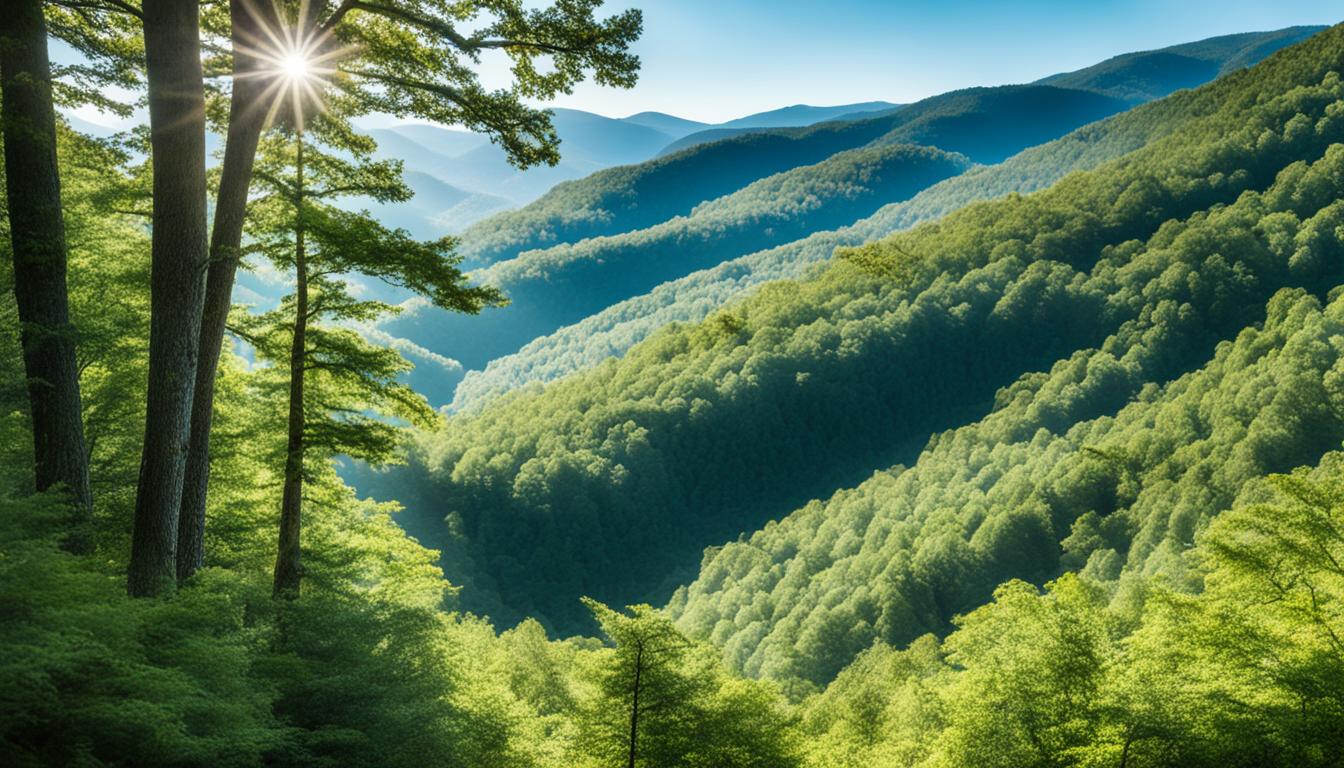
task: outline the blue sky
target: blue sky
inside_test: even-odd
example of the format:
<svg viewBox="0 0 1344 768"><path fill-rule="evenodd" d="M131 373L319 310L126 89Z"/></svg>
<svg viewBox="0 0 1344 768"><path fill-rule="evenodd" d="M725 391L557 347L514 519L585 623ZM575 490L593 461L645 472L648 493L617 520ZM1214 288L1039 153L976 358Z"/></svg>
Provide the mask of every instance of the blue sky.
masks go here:
<svg viewBox="0 0 1344 768"><path fill-rule="evenodd" d="M605 7L613 11L636 6L644 10L645 32L635 49L644 60L640 83L628 92L586 84L552 104L618 117L652 109L712 123L797 103L828 105L880 100L904 103L962 87L1028 82L1053 73L1080 68L1120 53L1161 47L1223 34L1273 29L1302 24L1332 24L1344 20L1344 4L1334 0L880 0L609 0ZM505 63L500 54L483 62L486 85L504 85ZM85 107L78 115L105 124L125 123ZM373 125L397 121L375 117L361 121Z"/></svg>
<svg viewBox="0 0 1344 768"><path fill-rule="evenodd" d="M1344 2L1330 0L946 0L619 0L607 3L610 8L641 7L645 14L645 33L637 48L644 62L640 85L628 92L585 86L555 103L617 117L652 109L713 122L794 103L833 104L873 100L908 102L956 88L1031 81L1056 72L1079 68L1120 53L1155 48L1222 34L1309 24L1331 24L1344 20Z"/></svg>

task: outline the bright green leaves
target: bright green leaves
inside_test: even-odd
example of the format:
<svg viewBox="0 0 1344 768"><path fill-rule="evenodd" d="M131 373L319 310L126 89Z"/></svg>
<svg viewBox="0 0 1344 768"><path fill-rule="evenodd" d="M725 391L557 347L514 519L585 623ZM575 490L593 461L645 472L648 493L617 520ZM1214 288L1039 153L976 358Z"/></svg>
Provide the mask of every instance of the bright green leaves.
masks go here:
<svg viewBox="0 0 1344 768"><path fill-rule="evenodd" d="M365 111L426 119L445 124L457 124L489 135L519 168L559 161L558 139L547 112L528 105L526 99L547 99L570 91L590 75L601 85L629 88L636 80L640 60L627 50L642 32L642 14L633 9L600 20L601 0L562 0L541 8L529 8L520 0L414 0L405 3L386 0L345 0L320 24L353 53L340 63L335 83ZM502 50L509 56L512 78L508 87L489 91L481 83L476 69L484 52Z"/></svg>
<svg viewBox="0 0 1344 768"><path fill-rule="evenodd" d="M577 745L590 766L633 765L644 768L678 765L706 767L727 765L757 768L782 768L799 763L798 746L789 718L773 686L731 677L720 667L711 648L686 638L664 614L646 605L631 607L628 613L618 612L594 600L584 600L614 647L595 658L594 695L582 707Z"/></svg>
<svg viewBox="0 0 1344 768"><path fill-rule="evenodd" d="M503 301L497 290L471 285L459 269L451 238L421 243L401 230L388 229L365 213L335 204L353 199L400 201L409 198L397 163L375 162L367 156L372 147L334 112L316 116L305 135L303 187L293 169L297 158L292 137L278 130L264 138L255 178L261 193L250 207L250 252L267 258L282 275L295 272L296 235L301 229L305 239L305 281L307 321L305 351L305 436L317 459L343 454L381 465L395 458L405 424L430 426L438 419L426 400L399 380L413 367L395 348L376 342L375 323L400 311L389 303L356 297L354 282L371 278L386 286L426 298L436 306L471 314ZM297 302L291 294L274 309L258 314L234 313L233 330L254 347L261 358L288 366Z"/></svg>

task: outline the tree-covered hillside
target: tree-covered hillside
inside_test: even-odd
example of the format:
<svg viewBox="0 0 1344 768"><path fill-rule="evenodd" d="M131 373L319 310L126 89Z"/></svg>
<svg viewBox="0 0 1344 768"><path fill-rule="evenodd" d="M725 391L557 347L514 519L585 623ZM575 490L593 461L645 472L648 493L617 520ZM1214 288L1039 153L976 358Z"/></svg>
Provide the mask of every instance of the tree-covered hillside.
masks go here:
<svg viewBox="0 0 1344 768"><path fill-rule="evenodd" d="M880 116L799 128L784 128L749 133L692 147L634 166L612 168L576 182L561 184L531 205L484 220L462 233L462 248L467 257L486 262L512 258L530 250L642 229L690 211L701 202L723 196L766 176L819 162L835 154L875 143L920 143L963 154L978 162L994 162L1008 155L1125 108L1124 102L1094 93L1047 86L1012 86L964 90L936 96Z"/></svg>
<svg viewBox="0 0 1344 768"><path fill-rule="evenodd" d="M454 410L478 408L494 397L597 365L624 352L670 322L697 322L768 281L801 276L829 257L837 247L861 244L946 214L972 202L1017 192L1028 193L1048 186L1073 171L1090 169L1179 129L1181 119L1216 107L1206 94L1186 93L1082 127L1056 140L1026 150L1000 164L978 167L926 189L910 200L888 204L869 217L837 230L819 232L785 245L733 259L660 286L646 294L620 302L577 323L528 343L518 352L492 361L484 371L468 371L454 393Z"/></svg>
<svg viewBox="0 0 1344 768"><path fill-rule="evenodd" d="M1344 24L1211 85L1137 108L990 167L933 147L881 142L759 180L646 232L646 256L788 239L686 285L685 298L812 265L708 316L654 333L623 358L445 418L402 378L421 351L373 326L403 308L378 299L392 293L469 315L503 299L466 276L452 238L420 240L391 225L418 179L353 125L374 112L474 125L523 165L556 157L546 102L581 85L633 86L641 12L603 10L601 0L195 4L155 0L11 1L0 29L0 766L287 768L1336 768L1344 763ZM133 110L116 97L144 92L149 124L122 136L88 137L59 117L56 104ZM365 498L336 471L347 457L382 468L410 460L409 475L381 475L409 505ZM239 267L272 290L266 307L231 304ZM485 89L483 51L502 49L511 62L508 87ZM855 225L796 239L797 232L894 198ZM569 261L597 273L633 243ZM217 170L206 164L207 125L225 147ZM53 63L54 39L84 58L78 67ZM351 200L382 205L382 220Z"/></svg>
<svg viewBox="0 0 1344 768"><path fill-rule="evenodd" d="M890 201L907 199L928 186L963 172L971 165L964 157L921 146L894 145L838 153L823 162L764 178L732 194L697 206L691 213L634 233L586 240L574 246L562 246L519 259L499 263L474 275L480 283L506 287L512 304L463 323L431 307L421 306L384 326L388 332L431 347L471 368L482 368L495 357L512 352L530 340L662 282L760 248L789 241L854 220ZM443 402L450 402L457 379L433 370L432 376L413 379L418 389Z"/></svg>
<svg viewBox="0 0 1344 768"><path fill-rule="evenodd" d="M729 544L705 560L699 580L674 602L692 634L712 635L733 663L753 674L824 682L876 638L900 646L987 601L996 585L1013 578L1039 582L1065 568L1112 580L1124 572L1163 576L1177 584L1189 583L1184 553L1211 516L1231 506L1248 480L1312 463L1344 440L1344 347L1338 343L1342 303L1323 313L1319 298L1344 275L1343 144L1309 169L1291 166L1265 194L1245 193L1235 204L1166 225L1146 243L1115 247L1083 273L1056 261L1013 270L982 330L997 338L997 317L1030 307L1049 323L1079 322L1079 316L1051 318L1047 302L1062 301L1118 329L1102 340L1000 390L990 413L981 422L935 436L909 470L894 469L783 519L745 542ZM1177 376L1224 340L1197 371ZM1297 284L1309 288L1265 295L1277 286ZM995 282L988 271L966 279Z"/></svg>
<svg viewBox="0 0 1344 768"><path fill-rule="evenodd" d="M471 259L487 261L510 257L527 250L643 228L685 213L700 202L719 197L767 175L819 161L836 152L859 147L909 123L923 123L890 140L932 144L947 151L962 152L978 162L989 162L1067 132L1062 129L1023 143L996 140L995 136L966 132L976 121L997 120L986 127L1031 133L1030 124L1042 117L1029 111L1026 125L1012 125L1008 117L992 115L995 109L1014 106L1012 90L972 89L933 97L873 117L856 111L836 116L841 120L809 127L761 130L758 124L729 128L744 132L709 142L672 143L664 151L664 156L632 167L608 169L583 180L562 184L532 204L481 222L464 233L463 252ZM1318 28L1293 29L1221 37L1147 53L1122 56L1085 69L1048 78L1040 83L1138 102L1166 95L1176 88L1201 85L1221 73L1248 66L1284 46L1303 38ZM1181 79L1148 57L1156 52L1213 64L1201 71L1203 79ZM1027 90L1018 94L1022 98L1044 100L1061 96L1077 100L1088 97L1064 92ZM961 146L918 140L917 134L956 137ZM1122 93L1110 93L1117 81L1128 84ZM1096 109L1105 103L1078 104L1074 108ZM1073 123L1073 127L1105 115L1093 111L1091 118ZM1052 112L1066 105L1047 104ZM1006 100L998 103L984 102L985 98ZM1011 116L1021 120L1022 111Z"/></svg>
<svg viewBox="0 0 1344 768"><path fill-rule="evenodd" d="M418 536L448 546L445 563L465 584L466 603L544 616L561 627L577 626L573 595L586 592L615 601L665 590L695 551L895 462L912 460L928 434L966 422L988 410L998 389L1139 323L1189 304L1194 329L1150 374L1157 381L1208 360L1215 345L1263 316L1263 304L1278 288L1321 280L1308 258L1290 270L1281 237L1270 257L1246 249L1273 234L1257 224L1261 215L1299 229L1337 196L1339 152L1325 153L1341 131L1340 30L1332 30L1259 66L1173 100L1174 110L1153 109L1147 117L1171 123L1163 138L1091 172L1073 174L1043 193L977 205L841 260L815 280L772 284L749 300L696 326L668 329L616 361L533 394L509 398L426 439L417 456L435 478L433 486L407 498ZM1165 248L1165 239L1208 220L1228 222L1227 241L1191 251L1207 266L1210 287L1169 277L1171 297L1153 293L1143 276L1147 261L1196 257ZM1261 199L1271 201L1245 225L1237 217Z"/></svg>
<svg viewBox="0 0 1344 768"><path fill-rule="evenodd" d="M1262 33L1245 33L1221 36L1151 51L1124 54L1084 69L1043 78L1039 83L1088 90L1139 103L1165 96L1179 89L1196 87L1220 76L1254 64L1283 47L1297 43L1321 31L1325 27L1303 26Z"/></svg>
<svg viewBox="0 0 1344 768"><path fill-rule="evenodd" d="M852 138L885 131L859 149L840 149L818 163L797 167L756 181L724 197L695 205L685 216L674 216L650 227L527 252L477 271L475 279L501 288L511 297L512 305L474 320L468 333L454 316L411 304L411 311L386 326L385 331L462 363L466 369L482 369L493 359L516 351L530 341L668 281L733 258L852 223L885 204L897 202L965 168L934 164L928 173L907 164L905 156L913 150L902 141L969 151L989 160L1054 137L1122 108L1122 102L1084 92L1037 86L1014 86L959 92L901 110L900 126L888 129L895 117L839 124L835 131L815 134L832 143L838 133ZM438 402L451 403L460 378L437 371L414 379L416 386ZM638 209L647 209L643 194Z"/></svg>

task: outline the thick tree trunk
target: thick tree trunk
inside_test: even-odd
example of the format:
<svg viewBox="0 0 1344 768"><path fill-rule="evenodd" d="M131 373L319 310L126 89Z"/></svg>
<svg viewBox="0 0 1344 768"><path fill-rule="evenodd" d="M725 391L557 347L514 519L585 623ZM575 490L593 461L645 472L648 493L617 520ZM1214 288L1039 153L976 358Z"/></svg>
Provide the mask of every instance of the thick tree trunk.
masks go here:
<svg viewBox="0 0 1344 768"><path fill-rule="evenodd" d="M256 51L265 39L259 16L270 4L230 0L234 75L227 139L220 183L216 200L210 246L210 258L198 345L198 356L190 424L190 438L178 529L177 574L178 582L186 580L203 564L205 515L210 465L210 434L212 422L214 388L239 257L246 204L259 137L264 126L266 105L261 101L265 84L253 75L264 65L247 51Z"/></svg>
<svg viewBox="0 0 1344 768"><path fill-rule="evenodd" d="M277 559L274 574L273 595L278 598L295 599L299 596L302 575L301 554L301 522L305 444L304 392L306 357L306 332L308 320L308 290L303 219L304 189L303 141L301 128L298 137L296 171L296 230L295 234L296 286L295 314L290 359L290 382L287 448Z"/></svg>
<svg viewBox="0 0 1344 768"><path fill-rule="evenodd" d="M71 496L82 519L87 516L91 501L74 334L68 316L67 259L56 149L56 135L45 24L42 0L14 0L5 4L6 17L0 30L0 85L8 207L14 266L14 281L33 431L36 489L42 491L61 483ZM88 544L87 533L78 530L69 542L72 549L85 550Z"/></svg>
<svg viewBox="0 0 1344 768"><path fill-rule="evenodd" d="M199 39L199 3L183 0L144 0L143 9L153 174L151 317L146 427L135 513L128 587L132 596L154 596L175 586L177 533L186 462L208 248L207 244L203 81Z"/></svg>

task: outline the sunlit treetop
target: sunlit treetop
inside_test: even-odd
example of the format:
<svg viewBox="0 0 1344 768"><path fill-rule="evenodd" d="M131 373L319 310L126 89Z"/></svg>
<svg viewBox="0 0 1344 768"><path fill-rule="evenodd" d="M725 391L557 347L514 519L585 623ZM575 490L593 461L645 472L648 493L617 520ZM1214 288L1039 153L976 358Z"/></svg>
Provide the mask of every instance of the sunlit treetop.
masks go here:
<svg viewBox="0 0 1344 768"><path fill-rule="evenodd" d="M601 0L560 0L547 8L527 9L521 0L413 0L409 2L364 1L267 3L262 0L234 0L235 12L251 13L263 32L241 52L260 59L257 77L273 78L272 89L289 94L291 104L315 106L319 90L345 100L348 114L380 113L456 125L487 134L521 167L559 161L559 142L547 111L528 105L570 91L589 76L602 85L631 88L636 80L640 60L627 50L643 29L641 12L632 9L600 20ZM507 88L488 90L480 83L478 68L486 51L502 51L509 57L512 80ZM205 30L224 42L230 27L223 3L208 8L203 19ZM228 44L215 44L208 71L224 74L233 72Z"/></svg>
<svg viewBox="0 0 1344 768"><path fill-rule="evenodd" d="M486 133L521 167L559 162L559 140L547 111L529 104L572 92L576 85L591 77L598 84L624 89L635 85L641 61L628 48L642 34L642 13L634 8L602 18L602 0L559 0L535 9L519 0L208 0L202 4L202 30L207 74L218 96L226 95L232 74L231 16L246 14L265 23L247 46L260 63L258 76L276 76L274 90L296 96L309 93L318 77L350 99L350 114L382 113L401 118L418 118ZM87 63L58 70L57 91L65 103L90 103L128 115L132 104L118 103L106 94L107 84L135 90L141 82L144 49L139 38L140 0L54 0L49 7L51 33L89 57ZM501 50L508 58L512 80L506 87L489 90L481 83L478 70L484 53ZM227 113L217 97L208 108L210 118L219 126Z"/></svg>

